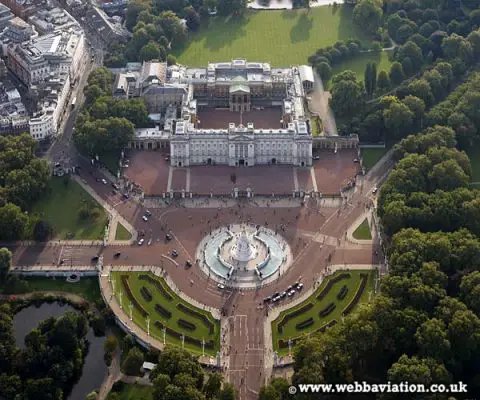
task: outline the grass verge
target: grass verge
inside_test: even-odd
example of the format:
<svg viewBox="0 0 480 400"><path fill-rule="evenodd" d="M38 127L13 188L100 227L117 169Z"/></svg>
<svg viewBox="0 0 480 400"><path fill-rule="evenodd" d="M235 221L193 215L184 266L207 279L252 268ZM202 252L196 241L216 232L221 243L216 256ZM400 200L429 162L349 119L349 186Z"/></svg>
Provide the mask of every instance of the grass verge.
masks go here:
<svg viewBox="0 0 480 400"><path fill-rule="evenodd" d="M353 237L358 240L371 240L372 238L370 228L368 222L369 221L365 218L363 222L359 225L353 233Z"/></svg>
<svg viewBox="0 0 480 400"><path fill-rule="evenodd" d="M120 223L117 223L116 233L115 236L115 240L130 240L132 236L130 232Z"/></svg>
<svg viewBox="0 0 480 400"><path fill-rule="evenodd" d="M69 178L52 177L49 186L49 192L39 201L33 206L30 212L49 222L54 227L54 237L57 239L74 239L78 240L89 239L102 239L107 221L107 216L102 207L76 182ZM97 209L97 217L91 217L83 220L79 218L79 211L83 208L91 210Z"/></svg>

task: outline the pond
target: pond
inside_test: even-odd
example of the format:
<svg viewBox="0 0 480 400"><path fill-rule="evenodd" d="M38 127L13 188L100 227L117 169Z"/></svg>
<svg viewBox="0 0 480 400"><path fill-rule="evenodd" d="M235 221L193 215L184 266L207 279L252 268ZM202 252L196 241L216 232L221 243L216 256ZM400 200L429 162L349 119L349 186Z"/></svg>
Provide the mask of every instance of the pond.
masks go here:
<svg viewBox="0 0 480 400"><path fill-rule="evenodd" d="M103 345L106 337L95 337L91 328L89 328L86 338L88 339L89 345L88 350L83 367L81 377L73 387L71 394L68 396L68 400L84 400L89 392L99 389L107 372L107 367L103 358L104 352ZM37 327L40 322L51 317L58 317L70 311L77 312L72 306L56 302L54 303L43 303L40 307L30 306L19 311L15 316L13 320L13 330L16 343L19 348L25 348L24 339L27 334L33 329Z"/></svg>

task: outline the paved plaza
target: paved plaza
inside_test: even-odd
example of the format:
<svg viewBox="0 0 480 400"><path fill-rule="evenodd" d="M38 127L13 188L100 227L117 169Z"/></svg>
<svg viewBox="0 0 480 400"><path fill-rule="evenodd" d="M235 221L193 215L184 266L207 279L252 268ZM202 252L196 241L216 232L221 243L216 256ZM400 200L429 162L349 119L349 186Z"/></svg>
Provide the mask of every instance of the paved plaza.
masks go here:
<svg viewBox="0 0 480 400"><path fill-rule="evenodd" d="M88 174L88 165L84 165L82 178L110 213L114 213L144 235L144 245L111 243L104 247L98 242L73 243L63 242L40 244L20 243L12 247L14 254L13 264L25 271L93 271L92 257L101 255L104 268L130 270L161 269L170 286L187 301L214 309L222 318L222 324L220 365L227 380L235 384L242 400L258 399L258 391L269 379L272 373L273 359L272 342L268 335L268 318L272 310L263 304L263 299L297 281L304 283L305 292L312 290L314 282L320 279L331 266L378 265L384 260L377 240L357 242L350 239L353 227L371 213L375 199L371 192L386 177L384 169L374 169L367 177L359 177L355 188L345 193L347 199L310 199L305 202L288 196L283 198L269 196L235 200L228 196L213 198L207 197L156 203L150 202L152 216L147 223L141 219L147 209L134 199L124 200L111 193L111 188L96 181L96 174ZM265 285L247 289L219 289L216 281L197 265L186 268L186 260L195 260L195 253L200 242L214 230L233 224L246 223L265 227L280 235L287 242L292 254L292 262L288 269L281 271L276 278ZM139 176L153 174L166 185L177 185L176 178L168 179L168 165L162 165L153 172L147 169L163 159L160 152L145 152L138 155L143 162L147 160L145 175L135 163L136 155L132 156L129 172L138 171ZM295 178L299 184L309 185L315 180L311 173L298 170ZM355 168L351 154L343 152L347 168ZM329 163L340 170L346 169L332 154ZM185 173L185 180L190 176L192 186L192 171ZM113 305L113 309L125 320L125 316ZM167 241L165 236L169 231L173 240ZM171 257L173 249L178 251L178 257ZM138 334L143 340L148 338L144 332ZM316 185L322 185L318 175ZM154 345L161 348L157 340ZM294 176L290 167L290 176Z"/></svg>

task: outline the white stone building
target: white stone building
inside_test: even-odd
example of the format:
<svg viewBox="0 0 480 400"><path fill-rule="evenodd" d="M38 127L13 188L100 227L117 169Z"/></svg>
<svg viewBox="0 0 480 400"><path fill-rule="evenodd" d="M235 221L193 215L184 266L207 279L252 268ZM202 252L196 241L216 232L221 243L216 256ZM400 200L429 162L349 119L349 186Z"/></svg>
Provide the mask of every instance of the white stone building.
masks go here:
<svg viewBox="0 0 480 400"><path fill-rule="evenodd" d="M177 121L175 133L170 139L171 166L178 166L228 164L230 166L253 166L259 164L290 164L298 166L310 166L312 162L312 138L308 131L306 122L297 120L287 125L286 129L255 129L252 123L245 127L232 124L226 130L218 129L194 129L193 124L182 121Z"/></svg>

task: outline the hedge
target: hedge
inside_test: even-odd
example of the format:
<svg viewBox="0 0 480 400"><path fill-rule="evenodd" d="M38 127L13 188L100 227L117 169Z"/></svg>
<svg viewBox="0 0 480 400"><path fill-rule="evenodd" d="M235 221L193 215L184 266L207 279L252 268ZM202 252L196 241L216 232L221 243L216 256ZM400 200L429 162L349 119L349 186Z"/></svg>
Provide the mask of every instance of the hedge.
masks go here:
<svg viewBox="0 0 480 400"><path fill-rule="evenodd" d="M359 301L362 295L367 284L368 278L368 274L361 273L360 276L361 281L357 291L355 295L347 306L343 311L344 316L349 314L357 304Z"/></svg>
<svg viewBox="0 0 480 400"><path fill-rule="evenodd" d="M148 302L150 302L152 300L152 296L150 292L146 287L142 286L140 292L143 298Z"/></svg>
<svg viewBox="0 0 480 400"><path fill-rule="evenodd" d="M129 285L129 279L128 275L121 275L121 277L122 283L125 289L127 296L131 302L138 310L143 317L149 316L147 312L143 307L136 299L133 294Z"/></svg>
<svg viewBox="0 0 480 400"><path fill-rule="evenodd" d="M328 315L333 312L333 311L336 307L336 304L332 302L329 304L323 309L319 312L319 317L322 318Z"/></svg>
<svg viewBox="0 0 480 400"><path fill-rule="evenodd" d="M138 279L147 281L149 283L154 285L163 296L164 297L169 301L173 300L173 298L171 294L166 290L160 281L154 278L153 278L148 274L139 274Z"/></svg>
<svg viewBox="0 0 480 400"><path fill-rule="evenodd" d="M306 328L314 324L314 320L311 316L310 318L295 325L297 330L301 330Z"/></svg>
<svg viewBox="0 0 480 400"><path fill-rule="evenodd" d="M337 300L343 300L347 294L348 292L348 288L345 284L341 289L337 295Z"/></svg>
<svg viewBox="0 0 480 400"><path fill-rule="evenodd" d="M172 313L171 312L160 305L159 304L155 304L155 309L157 313L168 319L170 319L172 315Z"/></svg>
<svg viewBox="0 0 480 400"><path fill-rule="evenodd" d="M177 306L178 309L183 312L197 318L209 329L209 333L212 334L214 333L215 327L214 325L206 315L188 307L182 303L178 303Z"/></svg>
<svg viewBox="0 0 480 400"><path fill-rule="evenodd" d="M180 318L180 319L177 320L177 324L181 327L192 331L196 329L196 328L195 324L189 322Z"/></svg>
<svg viewBox="0 0 480 400"><path fill-rule="evenodd" d="M288 321L308 311L312 308L313 308L313 304L312 303L308 303L306 304L300 308L290 313L285 315L282 320L278 323L278 329L279 333L282 333L283 327L285 325L289 322Z"/></svg>
<svg viewBox="0 0 480 400"><path fill-rule="evenodd" d="M325 324L316 331L319 332L325 332L326 329L331 327L335 325L338 322L335 320L331 320L331 321Z"/></svg>
<svg viewBox="0 0 480 400"><path fill-rule="evenodd" d="M340 273L334 277L330 278L323 289L322 290L317 297L317 300L322 300L328 293L332 287L334 285L338 282L344 279L350 278L351 277L350 273Z"/></svg>
<svg viewBox="0 0 480 400"><path fill-rule="evenodd" d="M202 341L200 340L187 335L184 335L185 338L185 342L192 344L201 348L202 346ZM182 334L168 327L165 327L166 331L169 335L181 340L181 338ZM214 346L214 341L212 340L207 340L209 341L205 341L205 348L208 349L212 349L216 346ZM158 329L163 330L164 326L160 321L156 321L154 324Z"/></svg>
<svg viewBox="0 0 480 400"><path fill-rule="evenodd" d="M332 320L315 331L318 332L323 332L328 328L329 328L333 326L338 323L337 322L336 320ZM277 342L279 343L279 348L287 348L288 346L288 340L285 340L281 339ZM297 342L305 337L305 335L302 335L302 336L291 338L292 346L294 346Z"/></svg>

